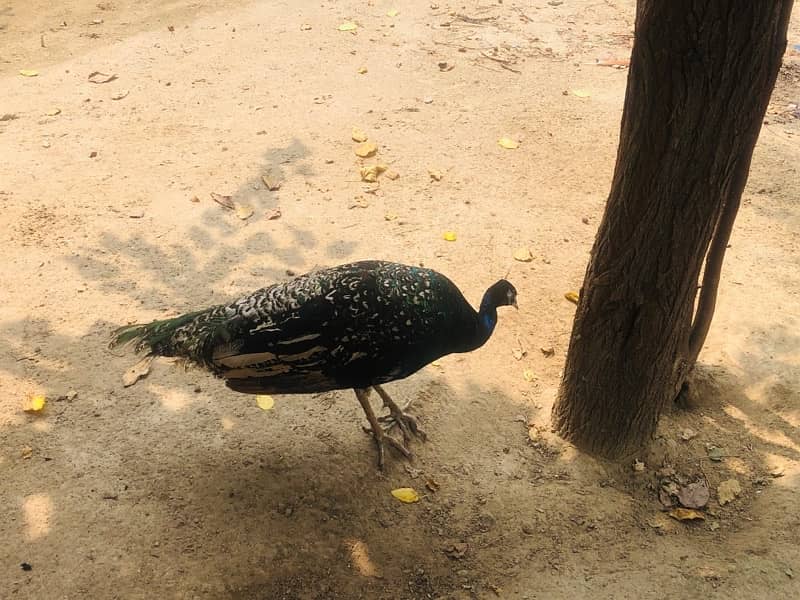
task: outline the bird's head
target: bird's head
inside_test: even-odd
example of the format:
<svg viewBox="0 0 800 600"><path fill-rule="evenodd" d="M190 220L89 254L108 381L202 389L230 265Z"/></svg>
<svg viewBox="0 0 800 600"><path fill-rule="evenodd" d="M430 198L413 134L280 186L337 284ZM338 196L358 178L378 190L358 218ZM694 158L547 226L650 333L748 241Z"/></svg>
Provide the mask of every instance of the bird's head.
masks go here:
<svg viewBox="0 0 800 600"><path fill-rule="evenodd" d="M495 309L500 306L512 306L518 309L517 300L517 292L514 286L508 280L502 279L493 284L485 293L481 305L481 309Z"/></svg>

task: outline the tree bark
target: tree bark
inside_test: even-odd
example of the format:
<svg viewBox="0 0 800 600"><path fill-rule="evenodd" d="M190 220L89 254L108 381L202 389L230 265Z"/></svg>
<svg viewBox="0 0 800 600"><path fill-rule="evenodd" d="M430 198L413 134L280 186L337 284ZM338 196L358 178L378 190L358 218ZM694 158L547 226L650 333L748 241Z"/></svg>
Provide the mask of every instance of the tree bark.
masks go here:
<svg viewBox="0 0 800 600"><path fill-rule="evenodd" d="M664 405L675 399L704 342L713 313L722 260L749 171L753 150L784 53L792 0L638 0L635 35L613 183L582 286L561 387L552 413L557 432L588 452L614 459L629 455L650 440ZM696 314L694 308L705 258L705 276Z"/></svg>

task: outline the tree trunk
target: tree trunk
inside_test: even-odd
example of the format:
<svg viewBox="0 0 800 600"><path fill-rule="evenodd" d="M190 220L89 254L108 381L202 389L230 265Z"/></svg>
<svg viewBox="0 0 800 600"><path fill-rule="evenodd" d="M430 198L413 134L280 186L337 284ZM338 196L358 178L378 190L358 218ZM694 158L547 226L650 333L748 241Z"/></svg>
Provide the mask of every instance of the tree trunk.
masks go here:
<svg viewBox="0 0 800 600"><path fill-rule="evenodd" d="M613 184L583 283L561 386L552 415L557 432L588 452L616 459L634 452L651 438L664 405L675 399L704 342L713 311L722 259L748 174L753 150L784 53L792 0L638 0L636 27ZM696 314L693 310L705 261L705 276Z"/></svg>

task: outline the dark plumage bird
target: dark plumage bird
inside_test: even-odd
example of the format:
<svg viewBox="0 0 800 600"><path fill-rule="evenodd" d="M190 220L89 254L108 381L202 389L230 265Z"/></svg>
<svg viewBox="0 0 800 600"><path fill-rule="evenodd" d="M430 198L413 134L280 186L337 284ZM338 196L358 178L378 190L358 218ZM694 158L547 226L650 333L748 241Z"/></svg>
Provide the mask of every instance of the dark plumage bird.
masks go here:
<svg viewBox="0 0 800 600"><path fill-rule="evenodd" d="M372 410L367 396L373 387L390 411L389 422L400 426L406 444L412 433L424 437L415 420L394 403L381 384L407 377L438 358L448 354L471 351L483 345L495 330L498 306L516 305L516 290L507 280L500 280L486 291L478 311L473 309L452 281L434 270L381 261L363 261L312 272L289 281L268 286L232 302L169 319L122 327L114 332L111 345L134 343L135 349L154 355L184 358L207 369L225 380L228 387L236 391L253 394L313 393L352 387L366 414L378 449L380 467L384 459L384 444L389 444L407 457L411 456L405 444L386 434Z"/></svg>

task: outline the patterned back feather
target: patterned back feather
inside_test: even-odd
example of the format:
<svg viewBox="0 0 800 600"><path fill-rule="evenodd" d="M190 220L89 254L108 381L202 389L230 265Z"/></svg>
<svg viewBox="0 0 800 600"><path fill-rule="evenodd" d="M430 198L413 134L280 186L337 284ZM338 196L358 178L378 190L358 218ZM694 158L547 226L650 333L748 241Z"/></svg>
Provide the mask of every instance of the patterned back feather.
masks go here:
<svg viewBox="0 0 800 600"><path fill-rule="evenodd" d="M479 316L454 284L444 276L432 270L381 261L363 261L314 272L258 290L231 303L148 324L123 327L114 332L113 345L134 343L137 351L145 350L157 355L185 357L226 379L230 388L247 393L304 393L351 387L363 387L405 377L444 354L473 350L488 339L497 317L493 300Z"/></svg>

